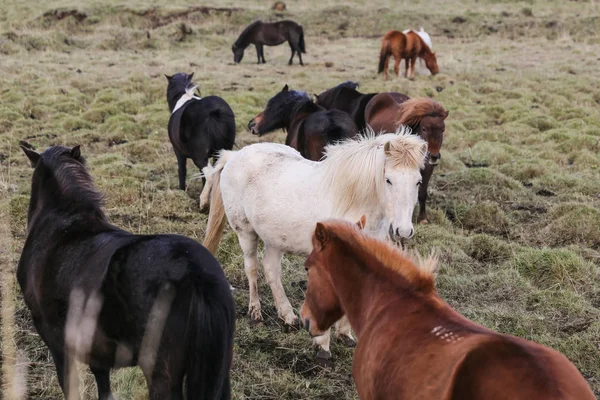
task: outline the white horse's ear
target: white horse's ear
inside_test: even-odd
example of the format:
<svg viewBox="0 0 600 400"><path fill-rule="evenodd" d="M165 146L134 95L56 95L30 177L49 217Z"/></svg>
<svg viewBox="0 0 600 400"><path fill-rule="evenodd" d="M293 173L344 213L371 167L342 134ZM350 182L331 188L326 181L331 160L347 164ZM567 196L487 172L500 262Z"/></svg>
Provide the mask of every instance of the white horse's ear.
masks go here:
<svg viewBox="0 0 600 400"><path fill-rule="evenodd" d="M428 143L426 142L425 141L422 145L422 150L423 154L427 154L428 150Z"/></svg>
<svg viewBox="0 0 600 400"><path fill-rule="evenodd" d="M365 228L366 224L366 216L363 214L360 219L357 223L357 225L361 231L362 230Z"/></svg>
<svg viewBox="0 0 600 400"><path fill-rule="evenodd" d="M391 144L390 142L386 142L384 146L384 151L386 155L389 155L390 153Z"/></svg>
<svg viewBox="0 0 600 400"><path fill-rule="evenodd" d="M329 234L326 228L322 223L318 222L316 226L315 231L313 237L313 246L315 250L320 251L324 248L329 239Z"/></svg>

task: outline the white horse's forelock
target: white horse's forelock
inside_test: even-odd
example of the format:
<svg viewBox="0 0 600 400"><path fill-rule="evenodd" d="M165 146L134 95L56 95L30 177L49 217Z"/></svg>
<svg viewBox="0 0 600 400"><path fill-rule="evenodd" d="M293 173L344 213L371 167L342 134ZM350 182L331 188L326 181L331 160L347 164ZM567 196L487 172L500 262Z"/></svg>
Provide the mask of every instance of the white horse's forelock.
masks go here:
<svg viewBox="0 0 600 400"><path fill-rule="evenodd" d="M383 191L385 187L385 169L386 163L393 168L405 167L410 168L423 168L426 151L426 143L419 137L411 134L410 128L403 126L399 126L395 133L388 133L377 135L368 125L363 134L346 141L326 146L325 150L326 154L322 162L324 171L323 191L332 192L337 201L333 211L334 217L342 217L351 210L365 206L369 208L384 198ZM385 155L384 146L389 142L389 154Z"/></svg>

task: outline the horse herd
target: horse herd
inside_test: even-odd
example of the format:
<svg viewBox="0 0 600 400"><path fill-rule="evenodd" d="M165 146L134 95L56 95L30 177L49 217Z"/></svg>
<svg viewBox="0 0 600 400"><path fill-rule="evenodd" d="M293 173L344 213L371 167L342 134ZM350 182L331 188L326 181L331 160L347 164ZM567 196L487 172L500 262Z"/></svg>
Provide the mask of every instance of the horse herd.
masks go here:
<svg viewBox="0 0 600 400"><path fill-rule="evenodd" d="M262 318L258 282L258 241L264 241L263 267L279 315L286 324L304 326L319 347L317 358L330 358L330 330L335 326L335 336L352 343L358 338L352 369L356 388L361 399L595 399L591 389L574 365L556 351L523 339L491 331L462 317L438 296L435 289L436 259L411 258L396 246L415 234L412 217L417 200L420 206L418 222L427 223L425 208L428 181L439 160L448 113L439 102L392 92L362 94L350 80L312 97L284 86L247 125L256 136L282 128L287 130L286 144L257 143L233 152L236 128L234 111L218 96L196 97L192 74L179 73L168 77L167 101L171 114L167 130L178 161L179 188L185 189L187 158L204 172L200 208L210 210L203 244L179 235L134 235L110 224L102 209L102 194L96 189L79 146L71 147L53 146L40 153L25 141L19 144L34 168L27 222L27 236L16 274L36 329L52 353L61 387L67 398L75 394L69 382L75 359L88 364L96 380L100 400L112 399L109 369L139 365L145 375L150 399L183 399L185 376L187 399L231 399L230 373L235 329L235 306L229 284L215 256L226 221L237 235L242 252L249 289L249 317L258 321ZM281 260L284 253L304 255L309 287L298 319L281 283ZM302 30L288 36L293 55L305 51ZM274 44L274 33L264 34L258 24L245 30ZM232 49L238 62L250 40L238 40ZM259 62L264 60L261 46L256 45Z"/></svg>

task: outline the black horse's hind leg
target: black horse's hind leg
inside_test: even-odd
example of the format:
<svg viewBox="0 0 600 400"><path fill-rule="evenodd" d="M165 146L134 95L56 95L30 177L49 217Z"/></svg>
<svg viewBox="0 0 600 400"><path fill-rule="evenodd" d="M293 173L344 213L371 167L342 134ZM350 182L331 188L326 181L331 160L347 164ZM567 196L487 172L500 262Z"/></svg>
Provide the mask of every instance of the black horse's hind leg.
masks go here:
<svg viewBox="0 0 600 400"><path fill-rule="evenodd" d="M419 188L418 198L419 204L419 214L417 220L418 223L427 223L426 209L426 205L428 184L433 172L435 166L431 165L426 162L425 168L421 172L422 178L422 182Z"/></svg>
<svg viewBox="0 0 600 400"><path fill-rule="evenodd" d="M294 64L293 63L293 59L296 51L295 50L292 46L291 44L290 46L292 53L288 63L290 65Z"/></svg>
<svg viewBox="0 0 600 400"><path fill-rule="evenodd" d="M89 367L94 376L96 381L98 390L99 400L114 400L114 397L112 395L110 387L110 369L102 369Z"/></svg>
<svg viewBox="0 0 600 400"><path fill-rule="evenodd" d="M65 357L64 353L51 350L51 354L54 361L58 379L59 384L65 396L65 399L69 399L68 386L68 381L65 380L65 376L68 379L70 371L70 364L65 362Z"/></svg>
<svg viewBox="0 0 600 400"><path fill-rule="evenodd" d="M262 62L263 64L267 62L266 61L264 55L264 48L261 44L260 54L261 53Z"/></svg>
<svg viewBox="0 0 600 400"><path fill-rule="evenodd" d="M297 53L299 58L299 62L302 67L304 65L302 59L302 52L298 50Z"/></svg>
<svg viewBox="0 0 600 400"><path fill-rule="evenodd" d="M259 44L256 44L255 47L256 47L257 57L257 64L260 64L261 62L261 58L262 48L263 46Z"/></svg>
<svg viewBox="0 0 600 400"><path fill-rule="evenodd" d="M186 184L187 165L186 167L187 160L187 157L184 156L177 152L175 152L177 158L178 164L179 187L179 189L184 190L185 190Z"/></svg>

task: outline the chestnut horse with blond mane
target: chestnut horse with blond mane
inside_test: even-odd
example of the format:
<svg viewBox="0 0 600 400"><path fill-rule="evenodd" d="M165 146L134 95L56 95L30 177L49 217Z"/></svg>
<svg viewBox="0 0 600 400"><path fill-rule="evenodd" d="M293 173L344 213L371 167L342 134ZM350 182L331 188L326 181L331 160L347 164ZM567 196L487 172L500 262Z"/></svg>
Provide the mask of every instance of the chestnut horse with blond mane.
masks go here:
<svg viewBox="0 0 600 400"><path fill-rule="evenodd" d="M416 32L412 31L405 33L394 30L386 32L382 40L378 73L384 72L385 79L388 80L388 65L390 57L393 56L395 60L394 69L397 76L399 76L399 68L401 60L405 59L405 71L404 75L410 79L414 79L415 65L417 58L422 58L425 62L426 66L433 75L439 72L436 55ZM410 59L410 75L408 74L409 66Z"/></svg>
<svg viewBox="0 0 600 400"><path fill-rule="evenodd" d="M445 129L445 120L449 113L440 103L429 98L420 98L408 99L408 96L394 92L384 92L376 95L369 102L365 110L365 119L375 132L386 132L395 131L399 125L409 126L414 134L418 135L428 143L428 158L424 168L421 172L423 181L419 191L419 214L417 219L419 223L427 223L426 206L428 183L435 167L439 162L441 155L440 151L443 141Z"/></svg>
<svg viewBox="0 0 600 400"><path fill-rule="evenodd" d="M320 335L343 315L347 317L358 339L353 362L353 376L359 397L363 400L381 399L500 400L591 400L596 399L586 381L573 364L559 352L524 339L495 332L466 319L441 299L434 287L435 259L413 262L398 249L367 235L354 224L341 220L331 220L317 224L312 238L313 250L304 264L308 275L306 298L301 310L302 322L311 335Z"/></svg>

